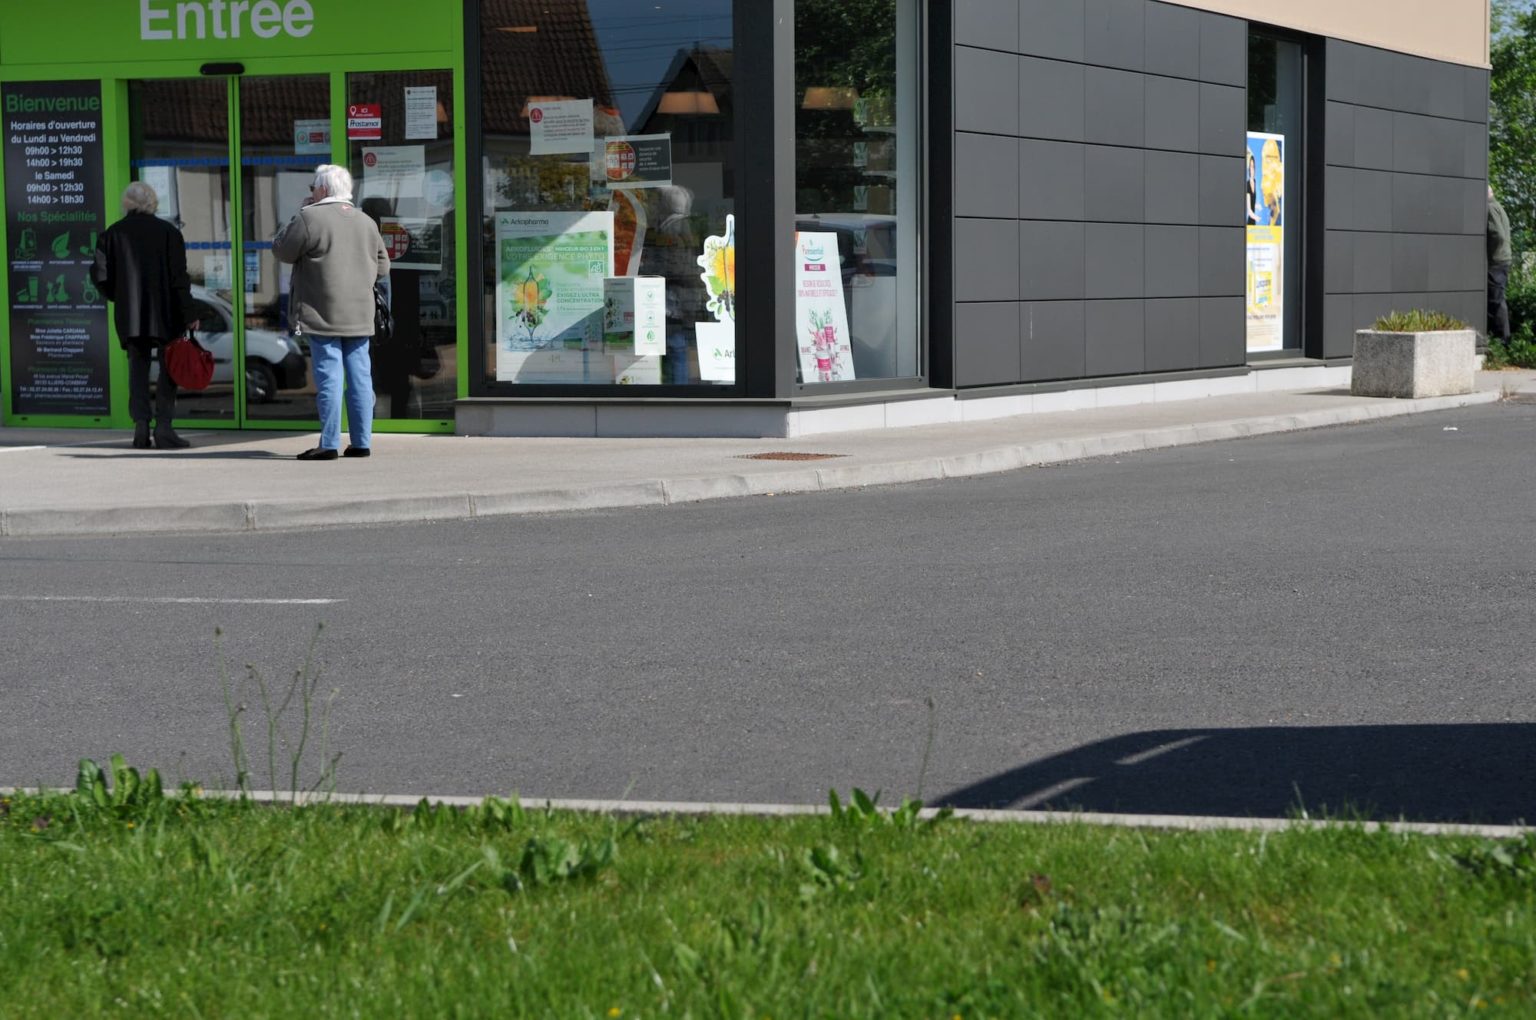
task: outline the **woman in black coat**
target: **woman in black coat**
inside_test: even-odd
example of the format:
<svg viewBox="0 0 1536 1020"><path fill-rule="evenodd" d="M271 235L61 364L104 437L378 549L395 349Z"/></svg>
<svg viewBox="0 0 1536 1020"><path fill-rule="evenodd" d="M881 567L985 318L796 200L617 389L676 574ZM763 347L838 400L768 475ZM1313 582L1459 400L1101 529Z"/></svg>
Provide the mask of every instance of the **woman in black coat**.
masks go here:
<svg viewBox="0 0 1536 1020"><path fill-rule="evenodd" d="M129 355L129 410L135 425L134 448L150 448L151 418L149 371L152 360L161 360L153 414L154 445L161 449L181 449L191 444L173 431L176 387L163 361L164 345L200 324L194 316L184 239L176 226L157 217L158 197L151 186L138 180L127 187L122 196L123 217L99 238L92 274L96 286L114 304L114 321L120 342Z"/></svg>

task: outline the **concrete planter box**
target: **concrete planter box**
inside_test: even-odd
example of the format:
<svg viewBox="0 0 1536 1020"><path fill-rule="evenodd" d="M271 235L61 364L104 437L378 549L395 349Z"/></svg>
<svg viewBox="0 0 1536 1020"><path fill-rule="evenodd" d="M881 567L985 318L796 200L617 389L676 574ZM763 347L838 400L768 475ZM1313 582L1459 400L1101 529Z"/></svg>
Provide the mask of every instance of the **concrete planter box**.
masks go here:
<svg viewBox="0 0 1536 1020"><path fill-rule="evenodd" d="M1355 336L1351 390L1354 395L1378 397L1415 398L1471 393L1474 387L1476 331L1467 330L1408 333L1359 330Z"/></svg>

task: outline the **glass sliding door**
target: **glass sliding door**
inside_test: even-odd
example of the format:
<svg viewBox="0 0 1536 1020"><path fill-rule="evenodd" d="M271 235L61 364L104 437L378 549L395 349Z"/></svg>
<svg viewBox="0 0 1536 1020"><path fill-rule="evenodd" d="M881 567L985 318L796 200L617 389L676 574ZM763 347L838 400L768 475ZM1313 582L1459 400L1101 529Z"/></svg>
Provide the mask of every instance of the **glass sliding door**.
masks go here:
<svg viewBox="0 0 1536 1020"><path fill-rule="evenodd" d="M348 73L347 105L378 107L380 116L379 138L350 140L347 160L355 181L355 203L378 222L391 256L391 302L396 332L390 341L373 349L373 377L377 419L451 421L458 390L454 229L455 214L453 104L452 72L447 70Z"/></svg>
<svg viewBox="0 0 1536 1020"><path fill-rule="evenodd" d="M236 386L242 379L233 328L232 289L231 177L229 157L229 98L225 79L137 80L130 83L130 166L133 178L153 186L159 200L158 215L179 227L185 239L194 300L204 324L201 338L215 357L214 383L205 392L181 391L177 403L178 419L205 423L238 421ZM113 208L108 218L116 220L121 209Z"/></svg>
<svg viewBox="0 0 1536 1020"><path fill-rule="evenodd" d="M243 349L246 390L245 418L252 421L280 421L309 424L318 416L305 343L292 335L288 304L291 267L278 263L272 252L272 237L297 211L308 196L316 165L331 162L329 75L239 78L239 155L241 186L241 253Z"/></svg>

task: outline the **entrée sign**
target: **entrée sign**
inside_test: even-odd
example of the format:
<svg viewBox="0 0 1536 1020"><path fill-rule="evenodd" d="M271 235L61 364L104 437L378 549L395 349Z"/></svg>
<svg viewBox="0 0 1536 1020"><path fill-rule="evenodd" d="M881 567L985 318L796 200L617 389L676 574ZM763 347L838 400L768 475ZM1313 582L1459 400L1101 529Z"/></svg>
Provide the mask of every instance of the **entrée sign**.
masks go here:
<svg viewBox="0 0 1536 1020"><path fill-rule="evenodd" d="M140 40L161 41L189 39L240 39L243 27L259 38L272 39L282 34L295 38L305 37L313 31L315 14L308 0L140 0Z"/></svg>

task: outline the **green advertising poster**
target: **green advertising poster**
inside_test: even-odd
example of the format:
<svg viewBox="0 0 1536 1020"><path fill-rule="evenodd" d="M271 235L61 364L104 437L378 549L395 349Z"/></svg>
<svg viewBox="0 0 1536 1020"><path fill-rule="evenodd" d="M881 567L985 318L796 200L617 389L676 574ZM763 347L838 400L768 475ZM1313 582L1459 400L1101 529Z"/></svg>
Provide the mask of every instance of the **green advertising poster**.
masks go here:
<svg viewBox="0 0 1536 1020"><path fill-rule="evenodd" d="M497 379L505 381L587 381L587 352L603 350L604 281L613 274L614 213L603 212L517 212L496 215L497 271Z"/></svg>

